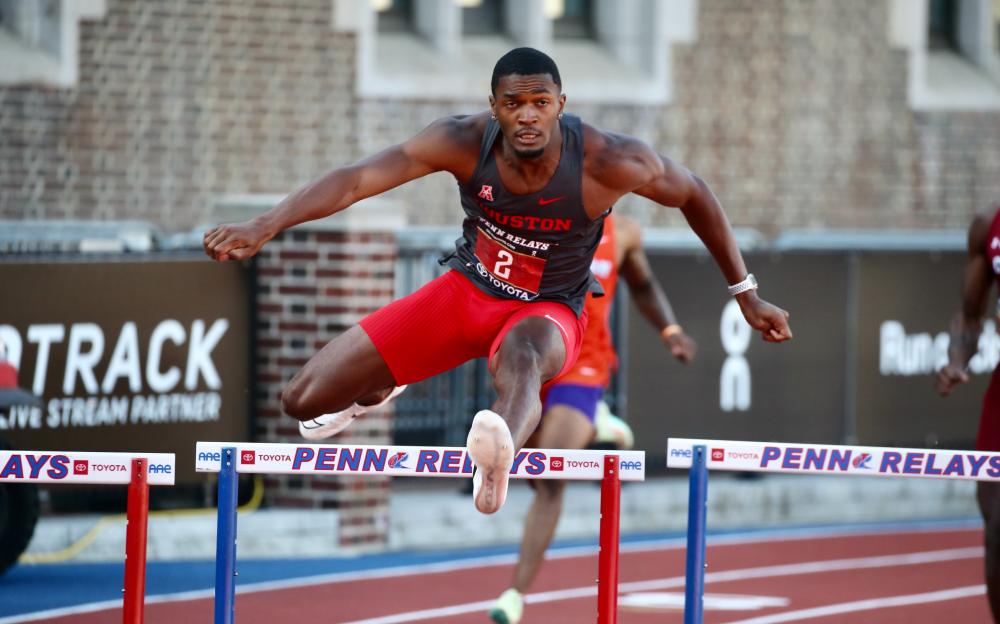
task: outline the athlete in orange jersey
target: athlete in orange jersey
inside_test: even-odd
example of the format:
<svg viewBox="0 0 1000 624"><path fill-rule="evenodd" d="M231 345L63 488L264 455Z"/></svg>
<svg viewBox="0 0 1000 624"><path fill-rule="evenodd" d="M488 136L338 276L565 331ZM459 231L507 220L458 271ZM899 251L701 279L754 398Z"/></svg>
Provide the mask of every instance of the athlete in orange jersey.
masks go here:
<svg viewBox="0 0 1000 624"><path fill-rule="evenodd" d="M606 218L604 232L591 264L591 270L603 287L605 297L588 296L585 303L588 319L578 361L568 372L556 379L543 396L544 409L542 421L526 445L535 448L582 449L595 437L595 413L618 362L608 321L619 274L624 277L633 300L643 315L659 333L664 344L677 359L685 363L694 357L696 345L680 326L665 294L653 275L642 247L640 228L636 222L620 216ZM501 624L517 624L524 609L522 593L526 591L535 577L558 524L566 482L559 480L531 480L536 495L526 517L519 559L515 569L512 587L503 593L489 612L493 620Z"/></svg>

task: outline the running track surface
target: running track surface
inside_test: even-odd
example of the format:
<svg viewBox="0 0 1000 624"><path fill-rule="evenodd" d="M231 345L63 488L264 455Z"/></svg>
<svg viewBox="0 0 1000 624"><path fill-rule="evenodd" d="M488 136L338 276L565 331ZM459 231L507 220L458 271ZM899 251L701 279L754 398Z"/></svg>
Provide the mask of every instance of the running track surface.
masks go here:
<svg viewBox="0 0 1000 624"><path fill-rule="evenodd" d="M766 624L783 622L846 623L990 622L982 579L982 531L975 523L940 525L812 529L729 534L710 538L707 555L705 623ZM473 555L396 555L342 560L282 562L238 562L239 578L235 620L239 624L309 621L362 624L489 622L484 612L510 581L513 555L477 553ZM39 565L19 567L0 581L0 624L35 622L86 624L121 622L120 598L98 602L87 582L101 577L96 567ZM595 622L597 552L590 545L556 549L544 566L528 598L523 624L576 624ZM682 623L681 608L627 606L636 594L672 592L683 594L684 542L680 538L625 541L621 552L619 624ZM150 563L145 621L150 624L210 622L212 618L212 562L197 564ZM769 601L763 607L720 610L711 608L715 598L733 595L761 597ZM115 573L101 580L103 585L121 582L121 565ZM68 600L75 593L91 597Z"/></svg>

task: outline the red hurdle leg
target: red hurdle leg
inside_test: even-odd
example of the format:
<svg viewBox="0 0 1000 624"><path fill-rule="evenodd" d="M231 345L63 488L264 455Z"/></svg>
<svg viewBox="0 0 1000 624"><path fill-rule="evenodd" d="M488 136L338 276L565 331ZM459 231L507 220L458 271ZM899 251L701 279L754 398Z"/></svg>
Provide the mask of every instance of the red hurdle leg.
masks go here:
<svg viewBox="0 0 1000 624"><path fill-rule="evenodd" d="M601 488L601 505L598 592L598 624L615 624L617 620L619 540L620 498L619 456L606 455L604 459L604 471Z"/></svg>
<svg viewBox="0 0 1000 624"><path fill-rule="evenodd" d="M124 589L123 624L142 624L144 615L144 602L149 489L147 481L147 459L137 458L132 460L132 470L131 481L128 488L125 575Z"/></svg>

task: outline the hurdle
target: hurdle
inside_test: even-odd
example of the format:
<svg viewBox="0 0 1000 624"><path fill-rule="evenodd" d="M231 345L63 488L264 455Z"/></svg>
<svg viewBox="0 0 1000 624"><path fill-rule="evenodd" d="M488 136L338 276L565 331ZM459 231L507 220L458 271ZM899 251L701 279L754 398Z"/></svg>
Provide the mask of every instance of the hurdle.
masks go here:
<svg viewBox="0 0 1000 624"><path fill-rule="evenodd" d="M214 606L215 624L233 624L235 603L238 473L335 475L470 478L473 472L472 463L464 447L442 447L347 445L302 445L271 443L199 442L196 446L196 472L219 472L215 601ZM620 489L620 481L643 481L645 474L645 453L641 451L618 451L523 449L516 455L510 474L514 479L601 480L600 550L598 560L598 624L615 624L617 620Z"/></svg>
<svg viewBox="0 0 1000 624"><path fill-rule="evenodd" d="M689 498L685 590L684 624L701 624L703 616L708 473L712 470L807 474L939 478L965 480L1000 480L1000 453L992 452L834 445L670 438L667 445L667 467L689 469Z"/></svg>
<svg viewBox="0 0 1000 624"><path fill-rule="evenodd" d="M0 482L17 483L127 485L127 517L123 598L123 624L142 624L144 616L144 606L149 486L174 486L175 474L175 455L171 453L123 453L101 452L0 450Z"/></svg>

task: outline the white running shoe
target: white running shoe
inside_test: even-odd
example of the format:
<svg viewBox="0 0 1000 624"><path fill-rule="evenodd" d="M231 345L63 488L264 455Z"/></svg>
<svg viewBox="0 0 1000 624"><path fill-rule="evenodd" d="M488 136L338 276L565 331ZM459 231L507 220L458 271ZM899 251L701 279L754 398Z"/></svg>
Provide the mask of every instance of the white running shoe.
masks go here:
<svg viewBox="0 0 1000 624"><path fill-rule="evenodd" d="M618 450L628 450L634 447L634 435L630 426L624 421L611 412L606 402L600 401L597 406L595 417L595 423L596 433L595 442L612 443Z"/></svg>
<svg viewBox="0 0 1000 624"><path fill-rule="evenodd" d="M503 593L497 600L488 612L490 618L498 624L519 624L523 613L524 601L522 594L514 588L510 588Z"/></svg>
<svg viewBox="0 0 1000 624"><path fill-rule="evenodd" d="M467 440L468 453L475 467L473 478L473 497L477 510L485 514L496 513L504 503L507 491L509 474L514 458L514 443L508 426L502 417L490 410L482 410L475 415Z"/></svg>
<svg viewBox="0 0 1000 624"><path fill-rule="evenodd" d="M407 386L396 386L385 399L376 405L364 406L355 403L346 409L339 412L322 415L314 419L299 422L299 430L301 435L308 440L321 440L333 436L349 426L355 419L371 410L382 406L401 394Z"/></svg>

